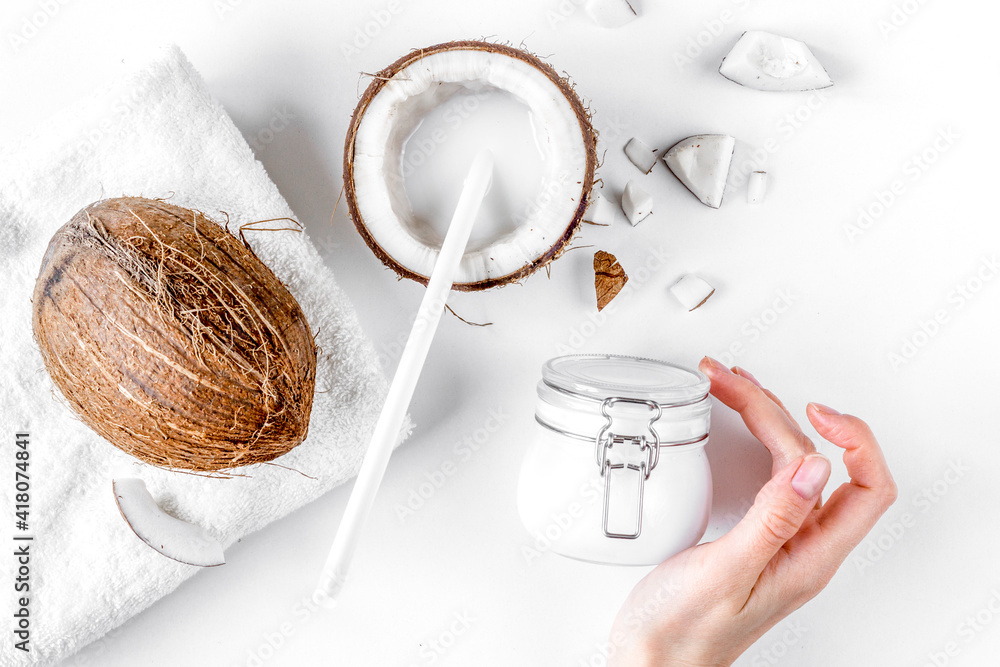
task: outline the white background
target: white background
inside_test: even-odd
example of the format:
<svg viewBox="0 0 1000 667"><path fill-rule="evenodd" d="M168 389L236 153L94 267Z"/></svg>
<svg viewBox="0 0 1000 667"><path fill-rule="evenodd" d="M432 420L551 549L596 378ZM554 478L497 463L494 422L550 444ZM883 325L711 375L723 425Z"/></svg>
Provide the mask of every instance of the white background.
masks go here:
<svg viewBox="0 0 1000 667"><path fill-rule="evenodd" d="M5 0L0 18L0 141L112 79L134 47L171 40L180 44L232 116L334 270L391 370L422 291L383 269L357 235L342 206L330 220L340 189L345 127L367 77L413 47L482 35L525 45L571 76L592 107L608 153L600 174L612 191L637 174L620 149L634 135L661 149L690 134L719 131L737 136L744 153L777 142L763 166L773 177L764 206L748 207L743 188L733 188L719 212L702 206L659 165L642 183L656 198L656 214L638 227L586 228L576 242L610 250L634 276L659 246L669 260L622 301L603 327L588 326L593 308L591 250L576 250L524 284L452 300L463 317L495 325L474 329L448 317L441 327L412 408L418 431L391 463L340 608L312 615L298 606L312 588L349 493L349 484L230 549L227 566L205 572L66 664L133 665L595 665L617 607L645 570L587 565L547 553L529 562L521 550L534 541L520 526L514 502L519 463L532 431L533 389L541 362L577 342L581 351L641 354L689 364L742 343L736 358L783 398L797 416L812 399L867 418L879 436L901 490L899 500L821 596L793 615L800 637L780 625L751 648L738 665L923 665L953 641L955 657L938 656L938 665L994 665L1000 650L1000 620L987 606L1000 600L996 520L1000 455L996 424L1000 280L996 276L960 307L956 293L1000 247L996 201L996 10L992 5L909 0L889 35L894 5L889 0L813 3L636 1L641 18L617 32L598 28L569 0L295 2L189 0L153 3L66 0L24 45L10 42L45 2ZM744 29L769 29L806 40L837 82L827 98L744 90L716 74L719 61ZM717 479L711 538L737 520L768 474L768 455L726 408L717 405L709 453ZM719 288L707 306L688 315L672 299L666 287L692 270ZM458 469L413 515L401 520L397 509L448 460ZM898 179L904 192L852 243L845 230ZM484 426L492 409L507 419L475 455L464 462L454 446ZM435 654L431 642L448 639L457 614L473 619L448 649ZM915 336L922 345L913 358L895 368L889 357ZM783 289L793 295L792 306L775 321L767 311ZM938 309L947 317L933 337L917 334ZM294 116L273 138L260 132L280 113ZM934 151L935 136L949 129L959 137L945 152ZM846 479L835 448L817 443L835 462L833 485ZM936 161L916 177L911 158L925 152ZM961 625L980 611L981 631ZM691 62L677 62L691 44Z"/></svg>

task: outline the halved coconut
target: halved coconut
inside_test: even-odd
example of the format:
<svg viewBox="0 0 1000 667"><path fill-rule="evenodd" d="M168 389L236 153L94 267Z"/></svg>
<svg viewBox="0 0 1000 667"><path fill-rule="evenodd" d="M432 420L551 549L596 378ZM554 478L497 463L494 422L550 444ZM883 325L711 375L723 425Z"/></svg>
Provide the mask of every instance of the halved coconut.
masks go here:
<svg viewBox="0 0 1000 667"><path fill-rule="evenodd" d="M169 558L187 564L204 567L218 566L225 563L222 546L204 528L178 519L164 512L156 503L149 492L143 480L136 478L113 479L112 484L116 502L123 517L138 537L149 546Z"/></svg>
<svg viewBox="0 0 1000 667"><path fill-rule="evenodd" d="M355 226L377 257L400 276L426 284L442 242L448 219L427 219L416 213L406 186L407 173L421 168L414 160L404 162L408 143L426 117L453 99L463 102L454 116L444 118L450 127L430 136L423 156L443 149L453 119L458 126L463 122L462 109L473 109L475 103L499 95L527 113L539 156L530 167L541 175L527 201L508 201L515 214L484 237L482 229L474 231L452 289L472 292L521 280L559 256L581 224L593 184L596 165L596 137L587 111L567 80L538 58L517 48L479 41L457 41L413 51L375 75L354 112L347 135L344 160L345 195ZM490 197L505 197L504 175L497 169Z"/></svg>
<svg viewBox="0 0 1000 667"><path fill-rule="evenodd" d="M833 85L833 81L805 43L763 31L747 31L742 35L728 55L724 59L719 70L723 76L741 85L764 91L802 91L826 88Z"/></svg>
<svg viewBox="0 0 1000 667"><path fill-rule="evenodd" d="M716 209L721 206L735 145L735 139L727 135L696 135L682 140L668 150L663 159L673 174L703 203Z"/></svg>

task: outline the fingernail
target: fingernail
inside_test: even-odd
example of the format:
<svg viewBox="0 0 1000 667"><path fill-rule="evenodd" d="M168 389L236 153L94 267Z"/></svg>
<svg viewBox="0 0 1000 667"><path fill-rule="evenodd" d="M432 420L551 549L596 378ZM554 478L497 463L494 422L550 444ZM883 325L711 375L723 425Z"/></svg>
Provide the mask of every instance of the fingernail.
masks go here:
<svg viewBox="0 0 1000 667"><path fill-rule="evenodd" d="M831 464L827 458L818 454L811 454L803 459L792 480L792 487L802 498L808 500L817 496L823 489L831 473Z"/></svg>
<svg viewBox="0 0 1000 667"><path fill-rule="evenodd" d="M815 411L824 416L838 416L842 414L839 411L819 403L813 402L809 404L814 408Z"/></svg>
<svg viewBox="0 0 1000 667"><path fill-rule="evenodd" d="M742 368L737 366L732 370L738 375L744 377L759 387L762 387L761 383L757 380L755 376L748 371Z"/></svg>
<svg viewBox="0 0 1000 667"><path fill-rule="evenodd" d="M703 360L707 367L707 372L710 374L716 373L727 374L732 373L729 369L719 362L711 357L705 356Z"/></svg>

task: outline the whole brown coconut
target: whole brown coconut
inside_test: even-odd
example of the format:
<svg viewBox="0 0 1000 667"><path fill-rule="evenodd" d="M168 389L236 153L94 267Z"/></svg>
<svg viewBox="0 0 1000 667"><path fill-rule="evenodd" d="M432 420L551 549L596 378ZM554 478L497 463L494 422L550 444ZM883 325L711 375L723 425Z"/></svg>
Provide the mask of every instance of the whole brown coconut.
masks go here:
<svg viewBox="0 0 1000 667"><path fill-rule="evenodd" d="M127 453L156 466L207 472L272 460L301 443L307 432L315 381L316 351L313 336L302 310L283 284L247 245L201 213L156 200L129 197L101 201L84 208L54 234L43 260L33 295L33 329L48 371L73 410L96 432Z"/></svg>

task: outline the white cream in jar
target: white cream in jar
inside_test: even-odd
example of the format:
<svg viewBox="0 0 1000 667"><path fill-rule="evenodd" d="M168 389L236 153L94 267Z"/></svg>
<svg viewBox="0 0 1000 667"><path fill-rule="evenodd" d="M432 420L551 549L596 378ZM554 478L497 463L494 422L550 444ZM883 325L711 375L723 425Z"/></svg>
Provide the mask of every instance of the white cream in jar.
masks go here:
<svg viewBox="0 0 1000 667"><path fill-rule="evenodd" d="M709 380L701 373L657 360L609 355L572 355L555 358L545 363L537 390L535 435L524 460L519 481L518 508L527 531L558 554L587 561L627 565L653 565L699 542L705 531L711 510L712 476L704 449L708 439L710 416Z"/></svg>

